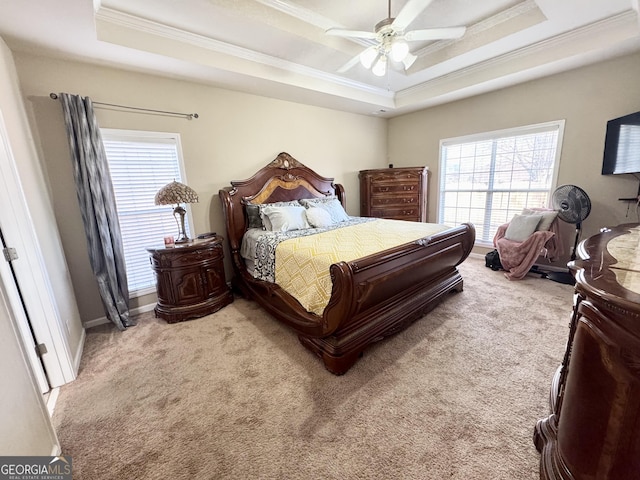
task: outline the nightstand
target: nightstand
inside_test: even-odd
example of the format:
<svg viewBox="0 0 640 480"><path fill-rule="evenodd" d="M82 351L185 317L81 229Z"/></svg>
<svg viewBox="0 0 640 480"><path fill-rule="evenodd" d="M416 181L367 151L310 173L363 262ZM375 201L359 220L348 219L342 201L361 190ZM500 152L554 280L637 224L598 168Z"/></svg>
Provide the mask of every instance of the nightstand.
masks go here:
<svg viewBox="0 0 640 480"><path fill-rule="evenodd" d="M205 239L193 241L169 247L147 248L151 256L151 264L156 276L158 301L154 310L156 317L162 318L169 323L174 323L211 314L232 302L233 298L230 288L226 284L223 260L223 237L216 236Z"/></svg>

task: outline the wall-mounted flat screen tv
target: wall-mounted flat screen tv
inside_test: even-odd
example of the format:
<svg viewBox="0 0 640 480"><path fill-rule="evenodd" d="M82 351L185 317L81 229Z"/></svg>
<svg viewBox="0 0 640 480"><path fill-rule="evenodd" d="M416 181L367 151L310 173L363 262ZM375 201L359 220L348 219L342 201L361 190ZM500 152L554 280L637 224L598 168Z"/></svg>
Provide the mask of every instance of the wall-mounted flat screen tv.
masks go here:
<svg viewBox="0 0 640 480"><path fill-rule="evenodd" d="M607 122L603 163L602 170L602 175L617 174L636 174L640 173L640 112L613 119Z"/></svg>

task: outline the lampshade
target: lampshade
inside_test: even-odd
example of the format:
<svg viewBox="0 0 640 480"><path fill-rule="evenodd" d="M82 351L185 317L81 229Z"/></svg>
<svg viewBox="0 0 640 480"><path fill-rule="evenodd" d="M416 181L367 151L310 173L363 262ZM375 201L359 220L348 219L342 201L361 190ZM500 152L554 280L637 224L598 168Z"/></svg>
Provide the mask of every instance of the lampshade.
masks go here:
<svg viewBox="0 0 640 480"><path fill-rule="evenodd" d="M372 72L377 76L383 76L386 74L387 66L387 59L386 55L382 55L376 62L373 66L372 68Z"/></svg>
<svg viewBox="0 0 640 480"><path fill-rule="evenodd" d="M370 69L378 56L378 50L376 46L371 46L366 49L360 54L360 61L365 68Z"/></svg>
<svg viewBox="0 0 640 480"><path fill-rule="evenodd" d="M193 189L182 183L174 181L162 187L156 194L154 201L156 205L176 204L173 213L174 217L178 226L179 231L178 238L174 241L177 243L183 243L191 241L185 230L185 218L186 210L179 204L184 203L198 203L198 195Z"/></svg>
<svg viewBox="0 0 640 480"><path fill-rule="evenodd" d="M398 62L402 62L409 53L409 46L407 42L400 38L398 38L393 41L391 49L391 56L394 61Z"/></svg>
<svg viewBox="0 0 640 480"><path fill-rule="evenodd" d="M179 182L174 181L162 187L155 195L155 204L158 205L176 204L185 203L198 203L198 195L191 187Z"/></svg>

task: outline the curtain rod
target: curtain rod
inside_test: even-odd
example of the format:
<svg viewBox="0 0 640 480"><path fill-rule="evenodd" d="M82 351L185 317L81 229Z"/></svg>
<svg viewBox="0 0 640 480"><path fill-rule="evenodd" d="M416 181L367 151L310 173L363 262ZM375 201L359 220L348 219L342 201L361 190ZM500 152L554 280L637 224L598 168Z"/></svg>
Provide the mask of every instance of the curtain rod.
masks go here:
<svg viewBox="0 0 640 480"><path fill-rule="evenodd" d="M195 118L196 120L200 116L196 113L186 113L166 111L150 109L123 105L92 101L93 104L99 106L107 106L133 110L149 112L163 114L168 115L181 116L185 117L189 119ZM50 98L55 100L59 98L56 93L50 93Z"/></svg>

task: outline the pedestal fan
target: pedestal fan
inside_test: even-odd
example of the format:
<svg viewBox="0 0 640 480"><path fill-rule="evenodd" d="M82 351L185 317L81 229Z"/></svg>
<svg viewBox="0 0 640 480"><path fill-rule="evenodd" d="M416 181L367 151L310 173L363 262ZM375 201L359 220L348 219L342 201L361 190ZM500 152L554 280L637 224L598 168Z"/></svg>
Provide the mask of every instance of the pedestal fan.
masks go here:
<svg viewBox="0 0 640 480"><path fill-rule="evenodd" d="M591 203L589 198L585 191L579 187L574 185L562 185L555 190L552 195L552 205L554 209L558 211L558 217L565 222L576 225L576 230L574 243L571 255L571 261L576 260L576 252L581 231L581 223L589 216L591 209ZM567 272L551 272L547 274L547 278L557 282L574 285L575 280L568 270Z"/></svg>

